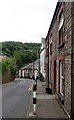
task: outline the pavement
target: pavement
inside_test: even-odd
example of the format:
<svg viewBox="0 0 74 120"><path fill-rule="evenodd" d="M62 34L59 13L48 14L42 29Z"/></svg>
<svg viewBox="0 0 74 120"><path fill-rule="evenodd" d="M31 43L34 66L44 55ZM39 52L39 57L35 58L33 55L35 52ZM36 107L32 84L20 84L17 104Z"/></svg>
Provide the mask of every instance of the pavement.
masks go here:
<svg viewBox="0 0 74 120"><path fill-rule="evenodd" d="M68 118L66 114L63 110L60 105L57 101L55 97L55 95L50 95L45 93L45 91L46 83L44 82L40 82L38 79L37 86L37 96L36 111L36 115L33 115L33 99L30 104L30 108L28 114L28 116L26 117L31 118L62 118L60 119L62 120L62 119L67 120L67 118Z"/></svg>

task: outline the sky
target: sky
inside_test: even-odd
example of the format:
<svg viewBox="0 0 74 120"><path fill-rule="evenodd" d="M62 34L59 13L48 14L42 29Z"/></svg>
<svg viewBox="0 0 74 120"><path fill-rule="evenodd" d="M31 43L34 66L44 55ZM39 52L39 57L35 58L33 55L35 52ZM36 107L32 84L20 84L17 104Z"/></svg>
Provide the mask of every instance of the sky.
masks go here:
<svg viewBox="0 0 74 120"><path fill-rule="evenodd" d="M0 0L0 42L7 41L17 41L25 43L26 42L40 43L42 37L45 38L47 34L52 18L55 10L56 6L58 0Z"/></svg>

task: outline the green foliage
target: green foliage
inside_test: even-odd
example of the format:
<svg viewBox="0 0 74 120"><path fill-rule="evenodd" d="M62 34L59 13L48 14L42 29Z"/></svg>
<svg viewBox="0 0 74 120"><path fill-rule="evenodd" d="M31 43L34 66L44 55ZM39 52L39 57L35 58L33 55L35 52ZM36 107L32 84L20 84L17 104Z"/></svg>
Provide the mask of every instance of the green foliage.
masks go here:
<svg viewBox="0 0 74 120"><path fill-rule="evenodd" d="M10 70L12 75L15 75L17 70L17 67L15 58L8 58L4 60L3 60L1 64L2 64L2 72L3 74L9 70Z"/></svg>
<svg viewBox="0 0 74 120"><path fill-rule="evenodd" d="M18 65L18 69L19 68L23 66L36 60L39 59L40 50L41 44L39 43L27 43L17 42L11 41L13 42L8 41L10 42L3 42L2 45L2 54L12 58L16 58L15 59L17 65L16 64L16 68L14 67L15 70L17 67ZM12 70L13 72L13 69Z"/></svg>
<svg viewBox="0 0 74 120"><path fill-rule="evenodd" d="M15 75L17 70L18 70L16 62L16 59L15 58L11 58L10 61L10 67L11 73L14 77Z"/></svg>
<svg viewBox="0 0 74 120"><path fill-rule="evenodd" d="M0 54L2 54L2 43L0 43Z"/></svg>
<svg viewBox="0 0 74 120"><path fill-rule="evenodd" d="M3 60L2 63L2 72L3 74L8 70L9 66L8 58L7 60Z"/></svg>
<svg viewBox="0 0 74 120"><path fill-rule="evenodd" d="M2 62L0 62L0 73L2 73Z"/></svg>

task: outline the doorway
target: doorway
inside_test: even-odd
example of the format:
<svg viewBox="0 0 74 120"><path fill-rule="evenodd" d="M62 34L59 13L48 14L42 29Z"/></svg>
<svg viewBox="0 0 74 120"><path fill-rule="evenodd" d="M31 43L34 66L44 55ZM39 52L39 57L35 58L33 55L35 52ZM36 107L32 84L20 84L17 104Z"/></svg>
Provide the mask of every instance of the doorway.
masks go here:
<svg viewBox="0 0 74 120"><path fill-rule="evenodd" d="M54 60L54 92L56 92L56 60Z"/></svg>

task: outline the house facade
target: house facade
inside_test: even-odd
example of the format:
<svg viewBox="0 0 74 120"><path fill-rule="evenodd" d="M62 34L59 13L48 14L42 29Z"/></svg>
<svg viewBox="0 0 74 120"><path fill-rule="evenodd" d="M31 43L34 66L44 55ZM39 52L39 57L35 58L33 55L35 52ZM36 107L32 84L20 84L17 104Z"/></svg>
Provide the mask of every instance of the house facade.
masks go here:
<svg viewBox="0 0 74 120"><path fill-rule="evenodd" d="M40 59L37 60L32 63L29 63L29 64L23 67L18 70L18 77L21 78L32 78L34 74L35 80L38 75L39 78L40 74Z"/></svg>
<svg viewBox="0 0 74 120"><path fill-rule="evenodd" d="M45 58L46 64L45 62L46 68L46 77L48 86L50 86L50 81L52 81L52 85L51 87L53 94L55 94L57 99L69 117L74 117L74 84L74 51L74 14L73 16L74 8L74 2L58 2L52 19L47 36L46 37L46 53Z"/></svg>
<svg viewBox="0 0 74 120"><path fill-rule="evenodd" d="M45 41L45 68L46 76L45 74L46 83L46 87L49 88L49 41L48 36L47 34Z"/></svg>
<svg viewBox="0 0 74 120"><path fill-rule="evenodd" d="M20 69L19 68L18 74L20 78L32 78L33 74L33 63L29 63L29 64L25 66Z"/></svg>
<svg viewBox="0 0 74 120"><path fill-rule="evenodd" d="M39 59L35 61L34 60L33 67L33 72L35 73L33 73L36 80L37 75L39 78L40 74L40 59Z"/></svg>
<svg viewBox="0 0 74 120"><path fill-rule="evenodd" d="M40 75L41 73L45 81L45 38L42 38L41 40L41 44L40 57Z"/></svg>

